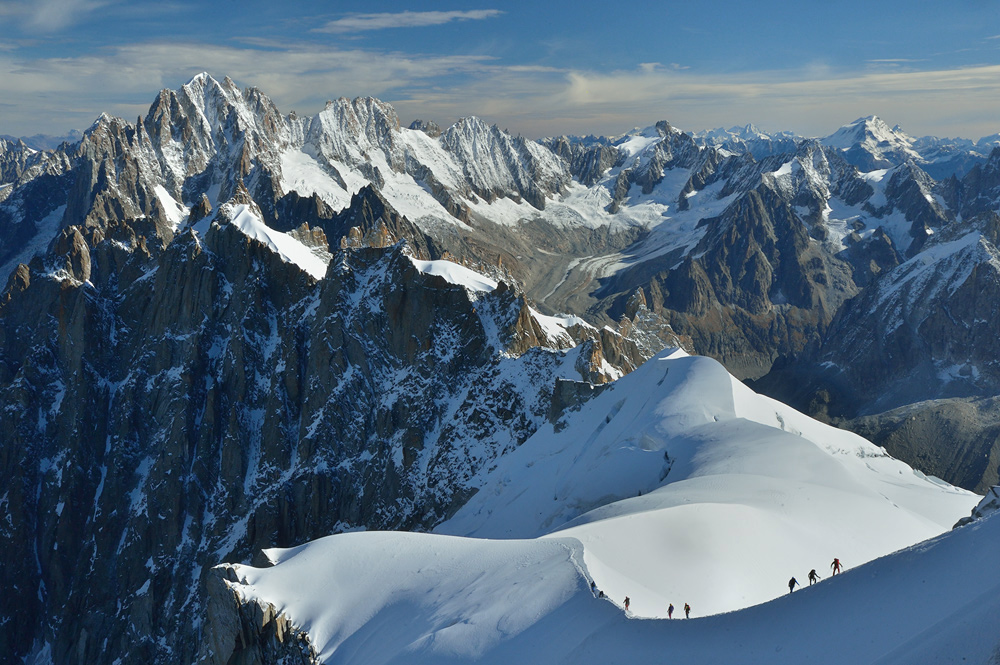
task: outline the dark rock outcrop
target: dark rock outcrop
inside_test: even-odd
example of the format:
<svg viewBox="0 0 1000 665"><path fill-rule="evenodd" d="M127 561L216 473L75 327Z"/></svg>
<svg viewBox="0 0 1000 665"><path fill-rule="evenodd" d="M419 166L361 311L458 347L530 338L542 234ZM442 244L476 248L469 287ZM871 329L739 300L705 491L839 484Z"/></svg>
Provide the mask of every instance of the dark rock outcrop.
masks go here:
<svg viewBox="0 0 1000 665"><path fill-rule="evenodd" d="M256 600L246 601L237 590L240 580L235 569L227 564L212 569L205 577L207 610L201 642L196 662L208 665L269 665L276 662L285 665L318 665L321 661L307 634L296 627L274 606Z"/></svg>

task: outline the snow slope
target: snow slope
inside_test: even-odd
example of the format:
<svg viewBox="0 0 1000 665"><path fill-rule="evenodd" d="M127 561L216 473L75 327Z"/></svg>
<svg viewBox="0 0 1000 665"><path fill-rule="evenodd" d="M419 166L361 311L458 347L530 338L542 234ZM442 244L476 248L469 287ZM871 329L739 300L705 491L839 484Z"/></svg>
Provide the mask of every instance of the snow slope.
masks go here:
<svg viewBox="0 0 1000 665"><path fill-rule="evenodd" d="M593 598L580 562L580 546L571 539L543 539L532 541L492 541L406 533L356 533L327 537L294 549L267 551L275 566L264 569L234 566L243 584L233 585L244 600L258 599L272 603L309 634L324 662L341 664L506 663L513 662L588 665L642 662L812 664L873 663L907 665L951 663L993 663L1000 648L1000 579L994 562L1000 545L1000 517L993 515L936 539L890 555L766 604L733 613L701 618L695 610L691 620L634 619L610 602Z"/></svg>
<svg viewBox="0 0 1000 665"><path fill-rule="evenodd" d="M317 280L324 278L330 258L328 253L311 249L289 234L278 231L266 225L248 204L225 204L220 209L219 216L247 236L262 243L279 256L285 262L297 265ZM191 227L201 235L205 234L215 218L205 218Z"/></svg>
<svg viewBox="0 0 1000 665"><path fill-rule="evenodd" d="M410 257L410 260L419 271L426 274L430 274L442 277L451 284L459 285L476 292L490 292L497 288L496 282L468 268L447 260L423 261Z"/></svg>
<svg viewBox="0 0 1000 665"><path fill-rule="evenodd" d="M509 456L482 483L482 490L438 530L449 534L494 538L540 537L551 533L578 538L584 545L586 562L598 584L619 601L629 594L634 612L647 616L665 616L668 602L691 602L702 615L729 611L767 601L786 591L785 583L795 574L802 581L810 568L824 571L835 556L853 566L942 533L973 508L978 497L924 476L860 437L813 421L783 404L751 392L714 360L676 352L662 354L621 380L568 419L565 429L544 428Z"/></svg>
<svg viewBox="0 0 1000 665"><path fill-rule="evenodd" d="M493 541L409 533L375 532L335 535L289 550L267 550L268 558L277 565L266 570L237 565L237 574L248 583L239 590L247 597L260 597L289 611L310 636L321 657L331 662L388 663L418 652L443 661L464 662L507 651L510 636L537 635L531 652L543 656L542 646L552 631L570 633L577 616L590 617L592 601L581 568L579 542L555 540ZM597 616L613 622L619 613L609 604Z"/></svg>
<svg viewBox="0 0 1000 665"><path fill-rule="evenodd" d="M359 533L333 536L290 550L269 551L274 568L237 567L242 597L269 601L307 632L328 663L531 662L613 663L680 657L692 662L870 662L891 654L890 662L916 662L912 650L967 648L990 653L984 639L965 646L966 632L997 624L1000 601L977 596L1000 585L988 552L1000 542L1000 525L987 522L898 554L773 603L764 602L787 594L787 580L794 575L803 583L811 567L825 577L835 555L851 568L946 531L975 505L979 497L918 473L861 438L820 424L775 401L753 394L713 360L666 351L564 418L559 431L547 425L480 479L482 490L435 534ZM692 603L695 617L747 608L694 622L630 619L664 616L671 601L679 614L684 602ZM595 601L588 588L592 578L616 603ZM633 600L628 618L615 606L627 595Z"/></svg>

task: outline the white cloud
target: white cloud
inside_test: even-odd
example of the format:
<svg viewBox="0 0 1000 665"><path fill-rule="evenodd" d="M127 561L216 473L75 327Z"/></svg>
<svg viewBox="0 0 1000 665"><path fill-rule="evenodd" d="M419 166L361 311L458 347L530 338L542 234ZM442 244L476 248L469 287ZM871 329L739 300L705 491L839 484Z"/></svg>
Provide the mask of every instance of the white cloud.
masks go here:
<svg viewBox="0 0 1000 665"><path fill-rule="evenodd" d="M408 11L392 13L353 14L337 20L331 21L312 31L327 33L348 33L395 28L424 27L444 24L455 21L480 20L500 16L503 11L492 9L485 10L453 11L428 11L420 12Z"/></svg>
<svg viewBox="0 0 1000 665"><path fill-rule="evenodd" d="M82 57L27 60L0 51L0 98L7 106L0 110L0 133L23 135L39 132L56 133L89 126L102 111L132 119L144 114L161 87L177 88L195 74L207 70L219 79L227 75L244 85L256 85L275 100L283 111L317 112L328 98L365 95L389 97L403 89L416 90L450 76L462 77L490 69L489 59L482 56L411 57L404 54L323 48L312 45L299 45L278 50L272 44L255 47L220 46L195 43L143 43L109 49Z"/></svg>
<svg viewBox="0 0 1000 665"><path fill-rule="evenodd" d="M553 118L558 117L578 128L583 122L604 123L617 122L617 127L581 128L576 131L621 131L636 124L647 125L663 117L681 128L694 130L717 126L729 126L750 121L776 129L791 129L807 135L824 135L854 118L874 113L901 125L912 134L957 134L974 138L997 131L1000 115L1000 65L929 71L891 71L836 74L823 67L809 66L797 71L747 72L729 75L701 75L687 71L642 68L632 71L606 73L575 71L566 72L565 84L556 95L552 89L538 94L538 104L522 101L521 105L539 115L543 103ZM543 126L539 126L537 132L570 131Z"/></svg>
<svg viewBox="0 0 1000 665"><path fill-rule="evenodd" d="M58 32L76 23L85 16L117 0L7 0L0 3L0 16L14 17L27 30L32 32L47 33Z"/></svg>
<svg viewBox="0 0 1000 665"><path fill-rule="evenodd" d="M573 133L616 133L664 119L683 129L692 130L752 122L769 129L788 129L808 135L825 135L854 118L875 113L912 134L958 135L974 138L1000 131L1000 65L931 71L866 71L844 74L814 63L797 70L714 75L650 64L628 71L602 72L571 70L532 65L506 66L484 56L418 56L401 53L338 49L311 44L284 45L267 42L222 46L193 43L145 43L101 51L85 57L26 61L0 49L0 134L62 133L71 128L86 128L103 110L132 119L145 113L160 87L176 88L204 69L218 78L229 75L242 85L258 85L285 112L316 113L328 98L374 95L394 104L404 123L419 116L446 125L462 116L475 115L527 136Z"/></svg>

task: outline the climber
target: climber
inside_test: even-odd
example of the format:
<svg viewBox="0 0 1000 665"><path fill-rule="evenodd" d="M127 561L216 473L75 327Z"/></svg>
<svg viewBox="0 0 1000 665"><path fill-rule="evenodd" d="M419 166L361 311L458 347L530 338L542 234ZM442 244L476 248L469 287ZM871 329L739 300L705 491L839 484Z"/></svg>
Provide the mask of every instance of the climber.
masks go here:
<svg viewBox="0 0 1000 665"><path fill-rule="evenodd" d="M816 569L812 569L808 575L809 584L811 585L818 581L820 578L815 570Z"/></svg>
<svg viewBox="0 0 1000 665"><path fill-rule="evenodd" d="M841 571L842 567L841 561L840 563L839 558L835 558L831 564L831 567L833 571L833 575L835 575Z"/></svg>
<svg viewBox="0 0 1000 665"><path fill-rule="evenodd" d="M789 580L788 585L789 589L789 593L793 593L794 587L798 584L797 580L793 577Z"/></svg>

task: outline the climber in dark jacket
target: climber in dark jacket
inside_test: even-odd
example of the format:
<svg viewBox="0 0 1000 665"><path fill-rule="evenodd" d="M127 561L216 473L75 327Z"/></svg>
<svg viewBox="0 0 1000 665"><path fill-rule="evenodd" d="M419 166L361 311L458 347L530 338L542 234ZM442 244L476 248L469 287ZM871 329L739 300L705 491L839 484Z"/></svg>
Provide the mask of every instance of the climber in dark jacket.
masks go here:
<svg viewBox="0 0 1000 665"><path fill-rule="evenodd" d="M794 588L798 584L797 580L793 577L789 580L788 585L789 589L789 593L792 593Z"/></svg>

